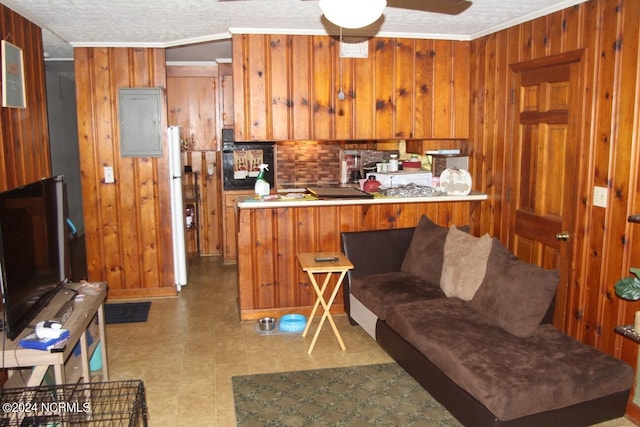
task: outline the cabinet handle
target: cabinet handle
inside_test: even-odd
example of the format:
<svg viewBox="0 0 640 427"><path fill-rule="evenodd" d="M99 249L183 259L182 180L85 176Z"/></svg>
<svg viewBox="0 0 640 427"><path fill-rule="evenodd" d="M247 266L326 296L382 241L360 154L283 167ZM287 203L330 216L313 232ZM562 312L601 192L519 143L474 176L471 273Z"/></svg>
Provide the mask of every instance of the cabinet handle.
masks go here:
<svg viewBox="0 0 640 427"><path fill-rule="evenodd" d="M557 233L555 236L556 240L558 240L567 241L569 238L570 237L569 233L565 231L566 232Z"/></svg>

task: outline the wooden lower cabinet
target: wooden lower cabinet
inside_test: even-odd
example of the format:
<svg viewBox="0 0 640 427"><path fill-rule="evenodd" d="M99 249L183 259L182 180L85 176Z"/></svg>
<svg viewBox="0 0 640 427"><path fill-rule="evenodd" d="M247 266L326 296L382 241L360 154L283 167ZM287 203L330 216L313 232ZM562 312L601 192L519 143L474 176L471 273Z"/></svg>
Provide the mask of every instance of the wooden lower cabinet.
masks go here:
<svg viewBox="0 0 640 427"><path fill-rule="evenodd" d="M239 190L237 191L228 191L223 193L223 222L222 226L223 246L223 262L226 264L232 264L236 262L236 232L237 228L236 211L236 202L238 197L241 196L254 195L254 190Z"/></svg>
<svg viewBox="0 0 640 427"><path fill-rule="evenodd" d="M341 232L411 227L415 226L423 214L442 226L470 224L470 215L478 201L442 202L375 204L355 204L351 205L266 208L238 208L237 260L239 308L242 321L268 316L278 317L288 313L309 314L315 299L314 291L306 273L301 269L296 257L299 252L326 252L341 251ZM332 312L344 313L342 292L340 291L332 307ZM373 252L377 249L373 247L369 249Z"/></svg>

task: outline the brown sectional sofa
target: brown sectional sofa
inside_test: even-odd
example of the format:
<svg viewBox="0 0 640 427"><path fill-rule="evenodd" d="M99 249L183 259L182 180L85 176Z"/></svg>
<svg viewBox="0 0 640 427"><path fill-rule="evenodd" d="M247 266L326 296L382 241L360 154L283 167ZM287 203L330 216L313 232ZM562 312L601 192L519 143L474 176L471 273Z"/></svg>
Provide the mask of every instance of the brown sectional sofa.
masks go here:
<svg viewBox="0 0 640 427"><path fill-rule="evenodd" d="M558 280L557 272L546 270L518 260L497 239L481 238L461 234L460 230L440 227L424 216L416 228L342 233L343 249L355 266L345 284L345 307L352 323L361 325L390 355L463 424L473 426L557 426L588 425L623 416L634 377L633 369L627 364L563 334L552 325L554 295Z"/></svg>

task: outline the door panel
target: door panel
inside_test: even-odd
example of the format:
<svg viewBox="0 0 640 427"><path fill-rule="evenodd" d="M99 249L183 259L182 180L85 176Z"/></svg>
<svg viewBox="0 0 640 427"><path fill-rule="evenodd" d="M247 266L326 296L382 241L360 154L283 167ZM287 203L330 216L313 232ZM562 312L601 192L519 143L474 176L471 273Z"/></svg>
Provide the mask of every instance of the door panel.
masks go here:
<svg viewBox="0 0 640 427"><path fill-rule="evenodd" d="M564 177L564 167L568 153L567 149L568 97L568 82L557 82L558 75L568 76L568 64L562 67L552 66L545 72L544 68L522 71L520 87L521 103L519 118L520 126L519 157L514 159L514 163L520 165L520 192L515 212L515 225L513 239L518 257L546 268L557 269L561 241L555 239L555 235L561 232L564 226L562 217L564 194L568 191ZM513 178L517 183L518 177Z"/></svg>
<svg viewBox="0 0 640 427"><path fill-rule="evenodd" d="M565 304L572 275L572 256L574 249L575 222L574 213L578 200L576 185L579 145L571 125L575 117L578 77L576 64L580 57L569 60L560 57L558 63L548 60L542 63L534 61L513 66L516 95L516 124L514 130L511 219L509 238L511 250L521 259L549 269L557 269L560 273L555 324L563 329L566 321ZM568 239L560 239L559 233L568 232Z"/></svg>

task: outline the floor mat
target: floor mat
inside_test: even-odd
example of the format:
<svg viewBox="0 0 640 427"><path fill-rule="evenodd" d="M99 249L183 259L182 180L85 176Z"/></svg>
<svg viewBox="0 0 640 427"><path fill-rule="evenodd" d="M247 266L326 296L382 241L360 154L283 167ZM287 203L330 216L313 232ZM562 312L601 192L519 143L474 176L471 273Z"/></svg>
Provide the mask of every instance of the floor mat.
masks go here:
<svg viewBox="0 0 640 427"><path fill-rule="evenodd" d="M151 303L150 301L146 301L142 302L120 303L109 303L104 305L105 317L105 323L108 324L125 323L146 322L147 320Z"/></svg>
<svg viewBox="0 0 640 427"><path fill-rule="evenodd" d="M414 426L426 427L461 426L456 419L396 363L386 364L240 376L232 377L237 425L241 427L268 426Z"/></svg>

